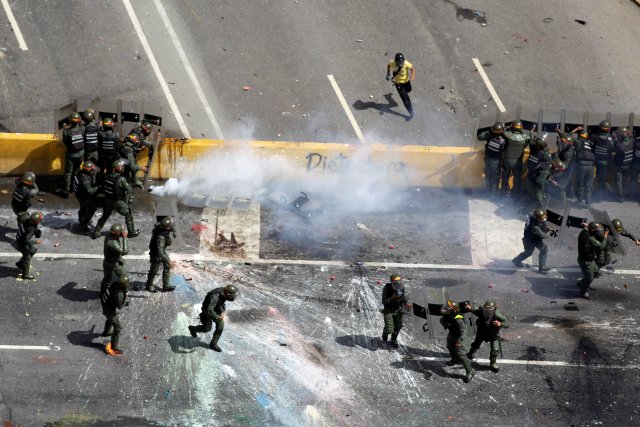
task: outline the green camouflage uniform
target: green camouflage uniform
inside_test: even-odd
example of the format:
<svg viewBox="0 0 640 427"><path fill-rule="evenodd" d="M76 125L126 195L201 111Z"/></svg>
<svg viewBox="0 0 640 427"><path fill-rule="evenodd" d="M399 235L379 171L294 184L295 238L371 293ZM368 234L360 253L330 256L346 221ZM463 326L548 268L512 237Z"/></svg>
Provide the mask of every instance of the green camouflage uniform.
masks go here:
<svg viewBox="0 0 640 427"><path fill-rule="evenodd" d="M102 335L107 336L111 335L111 349L118 349L119 339L121 328L117 311L128 305L126 301L127 297L127 290L120 287L120 283L116 281L108 287L106 291L101 296L101 302L103 313L106 317L106 321Z"/></svg>
<svg viewBox="0 0 640 427"><path fill-rule="evenodd" d="M447 341L447 348L454 363L461 363L468 374L472 371L471 364L466 354L467 328L463 316L458 312L454 312L442 316L440 322L444 328L448 330ZM459 344L458 348L455 347Z"/></svg>
<svg viewBox="0 0 640 427"><path fill-rule="evenodd" d="M117 172L114 172L107 175L104 182L105 201L104 202L103 214L98 221L94 233L95 238L99 237L102 229L111 214L114 210L124 216L127 230L131 234L134 230L133 217L130 205L130 201L132 201L132 188L127 182L126 178Z"/></svg>
<svg viewBox="0 0 640 427"><path fill-rule="evenodd" d="M146 286L147 290L153 289L153 282L161 264L163 265L162 280L163 286L163 290L170 290L171 261L165 249L172 244L172 240L170 236L170 230L164 230L160 227L160 223L156 223L152 235L149 246L150 252L150 268Z"/></svg>
<svg viewBox="0 0 640 427"><path fill-rule="evenodd" d="M206 333L210 331L214 323L216 327L212 339L210 343L210 347L216 347L224 328L224 320L222 316L226 309L225 302L233 300L227 298L224 292L224 288L220 287L208 292L202 305L200 316L200 320L202 324L189 329L196 333Z"/></svg>
<svg viewBox="0 0 640 427"><path fill-rule="evenodd" d="M68 129L64 129L62 135L62 141L66 148L64 175L64 189L67 193L71 193L71 184L72 178L78 171L84 159L84 143L83 128L80 124L76 124Z"/></svg>
<svg viewBox="0 0 640 427"><path fill-rule="evenodd" d="M36 239L41 237L41 231L36 224L33 224L28 216L20 222L16 236L16 248L21 252L22 256L20 260L16 264L21 271L23 277L28 277L30 270L30 263L33 256L37 252Z"/></svg>
<svg viewBox="0 0 640 427"><path fill-rule="evenodd" d="M490 363L494 364L498 356L501 352L501 343L499 337L499 333L502 328L507 329L510 325L508 319L503 314L496 310L493 316L489 318L485 317L483 307L479 307L471 311L477 316L476 323L477 330L475 338L471 346L470 353L468 354L469 358L472 358L474 353L478 350L483 342L490 342ZM495 320L501 321L501 326L495 326L491 323Z"/></svg>
<svg viewBox="0 0 640 427"><path fill-rule="evenodd" d="M389 334L391 334L391 342L395 343L398 335L403 325L403 316L402 307L410 302L408 299L404 286L394 291L391 281L385 284L382 293L382 300L383 308L382 313L384 317L384 322L383 339Z"/></svg>
<svg viewBox="0 0 640 427"><path fill-rule="evenodd" d="M114 274L116 279L126 273L126 269L123 256L128 254L128 239L124 237L115 238L110 234L105 237L104 246L104 256L103 265L104 275L101 284L101 296L103 295L111 284Z"/></svg>
<svg viewBox="0 0 640 427"><path fill-rule="evenodd" d="M78 213L78 217L81 228L87 229L89 226L98 206L96 195L99 187L95 183L95 176L88 172L81 169L74 177L73 185L73 189L80 206Z"/></svg>
<svg viewBox="0 0 640 427"><path fill-rule="evenodd" d="M607 238L600 241L595 237L590 234L588 230L582 230L578 238L578 263L580 267L582 275L582 279L578 282L577 286L580 287L582 295L587 294L590 285L593 281L599 269L597 262L606 245Z"/></svg>

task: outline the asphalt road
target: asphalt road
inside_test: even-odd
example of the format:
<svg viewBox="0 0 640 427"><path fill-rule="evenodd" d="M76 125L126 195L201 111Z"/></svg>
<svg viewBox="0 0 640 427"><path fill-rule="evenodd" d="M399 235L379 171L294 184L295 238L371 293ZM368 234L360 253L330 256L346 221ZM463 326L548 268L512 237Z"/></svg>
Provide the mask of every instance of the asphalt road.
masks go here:
<svg viewBox="0 0 640 427"><path fill-rule="evenodd" d="M135 223L145 234L132 240L126 269L132 274L131 305L122 311L124 356L113 359L103 354L100 334L104 321L97 298L101 276L101 240L94 241L76 231L74 200L63 201L48 193L50 184L42 183L43 194L34 207L45 211L42 243L32 265L38 273L36 282L19 281L13 263L19 258L10 245L15 229L10 208L0 210L4 225L0 233L0 285L4 291L0 307L1 346L43 346L47 349L0 349L0 416L20 426L197 426L202 425L251 426L438 425L581 425L636 424L640 409L637 401L640 367L638 355L638 264L640 252L625 241L629 254L614 264L616 270L597 280L591 301L579 299L575 282L579 277L575 264L575 229L564 230L562 237L550 243L550 274L539 276L534 267L516 270L509 261L519 247L522 223L510 205L485 204L475 195L431 189L409 189L387 210L346 211L330 197L318 197L324 213L309 220L265 201L259 219L260 260L221 254L208 255L204 248L215 227L202 208L181 207L178 224L183 244L170 251L178 263L171 280L178 286L174 293L151 295L143 290L148 267L146 238L153 223L147 193L137 193ZM513 325L503 332L504 352L500 374L489 372L484 359L475 364L479 373L469 385L462 384L462 370L443 366L448 357L442 341L429 341L422 332L407 325L400 336L401 348L393 352L379 340L382 318L378 311L382 285L392 271L399 271L412 293L429 288L467 286L476 302L495 297ZM206 349L210 334L191 339L186 326L196 323L202 299L210 288L236 283L242 296L229 304L221 354ZM491 245L492 261L478 265L477 257L491 241L476 239L477 220L489 222L487 215L495 215L497 242ZM604 201L595 206L623 219L630 230L640 230L634 201L621 204ZM354 264L354 259L370 263L360 270ZM12 188L10 179L0 182L0 189ZM252 224L237 223L237 235ZM482 347L479 356L486 360L489 349ZM11 194L0 191L3 204ZM221 212L220 223L232 212Z"/></svg>
<svg viewBox="0 0 640 427"><path fill-rule="evenodd" d="M4 91L0 104L0 123L4 129L17 132L48 132L52 130L52 110L78 98L83 104L94 97L124 99L126 108L135 108L139 102L164 108L167 114L166 136L183 136L185 128L191 137L271 140L356 142L356 135L326 75L333 75L367 142L432 145L469 145L475 116L496 113L497 108L471 61L475 57L482 63L507 110L512 111L518 106L621 112L640 111L636 95L640 76L637 66L640 10L632 1L518 1L508 6L488 1L366 1L318 2L289 0L216 2L185 0L166 1L134 0L132 10L163 77L159 80L123 1L71 2L51 0L44 2L9 2L28 49L22 51L7 18L0 28L0 77ZM386 63L399 50L417 67L412 97L418 117L409 123L395 90L384 78ZM161 79L176 104L173 108L162 88ZM184 126L179 123L176 112L183 118Z"/></svg>

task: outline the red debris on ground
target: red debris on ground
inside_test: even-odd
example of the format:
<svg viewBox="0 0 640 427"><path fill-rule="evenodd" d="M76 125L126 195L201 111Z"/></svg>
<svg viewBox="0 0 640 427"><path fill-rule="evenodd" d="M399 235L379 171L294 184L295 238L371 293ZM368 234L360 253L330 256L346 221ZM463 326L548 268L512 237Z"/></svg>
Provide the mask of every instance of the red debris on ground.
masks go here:
<svg viewBox="0 0 640 427"><path fill-rule="evenodd" d="M489 283L488 286L488 288L492 288L495 286L491 283Z"/></svg>
<svg viewBox="0 0 640 427"><path fill-rule="evenodd" d="M393 249L396 247L393 245L389 245L389 249Z"/></svg>
<svg viewBox="0 0 640 427"><path fill-rule="evenodd" d="M145 335L144 334L143 339L147 340L149 338L147 337L149 336Z"/></svg>
<svg viewBox="0 0 640 427"><path fill-rule="evenodd" d="M527 289L521 289L521 293L522 292L528 293L530 291Z"/></svg>
<svg viewBox="0 0 640 427"><path fill-rule="evenodd" d="M624 288L627 289L628 289L628 284L626 283L624 283Z"/></svg>
<svg viewBox="0 0 640 427"><path fill-rule="evenodd" d="M191 231L195 233L200 233L205 230L209 229L208 228L206 224L192 224L191 227Z"/></svg>
<svg viewBox="0 0 640 427"><path fill-rule="evenodd" d="M248 91L252 88L250 86L246 85L242 87L242 90L244 91Z"/></svg>
<svg viewBox="0 0 640 427"><path fill-rule="evenodd" d="M54 245L54 247L56 247L60 246L61 243L59 242L55 242Z"/></svg>
<svg viewBox="0 0 640 427"><path fill-rule="evenodd" d="M335 280L335 275L332 275L330 278L331 281Z"/></svg>
<svg viewBox="0 0 640 427"><path fill-rule="evenodd" d="M185 280L186 281L190 281L194 279L190 276L183 276Z"/></svg>

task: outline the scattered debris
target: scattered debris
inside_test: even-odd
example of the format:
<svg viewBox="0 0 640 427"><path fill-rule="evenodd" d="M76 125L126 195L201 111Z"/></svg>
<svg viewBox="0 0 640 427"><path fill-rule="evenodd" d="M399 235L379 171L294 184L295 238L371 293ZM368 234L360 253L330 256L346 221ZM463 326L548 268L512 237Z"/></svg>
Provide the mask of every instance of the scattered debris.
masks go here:
<svg viewBox="0 0 640 427"><path fill-rule="evenodd" d="M549 23L553 22L553 18L549 17L546 17L548 18L543 19L543 23Z"/></svg>
<svg viewBox="0 0 640 427"><path fill-rule="evenodd" d="M1 188L0 193L4 194L8 194L8 190L4 189L2 189Z"/></svg>
<svg viewBox="0 0 640 427"><path fill-rule="evenodd" d="M588 23L584 20L578 19L575 19L574 21L582 25L586 25Z"/></svg>
<svg viewBox="0 0 640 427"><path fill-rule="evenodd" d="M171 390L165 390L163 393L163 395L165 399L169 399L170 398L172 394Z"/></svg>
<svg viewBox="0 0 640 427"><path fill-rule="evenodd" d="M356 39L356 42L363 42L363 40L361 39Z"/></svg>
<svg viewBox="0 0 640 427"><path fill-rule="evenodd" d="M205 224L192 224L191 229L192 232L196 233L200 233L208 229L207 225Z"/></svg>
<svg viewBox="0 0 640 427"><path fill-rule="evenodd" d="M242 90L244 91L248 91L252 88L250 86L246 85L242 87Z"/></svg>
<svg viewBox="0 0 640 427"><path fill-rule="evenodd" d="M395 246L393 245L389 245L389 249L395 249Z"/></svg>
<svg viewBox="0 0 640 427"><path fill-rule="evenodd" d="M146 336L145 334L143 337L144 340L147 340L148 338L147 334Z"/></svg>
<svg viewBox="0 0 640 427"><path fill-rule="evenodd" d="M527 289L521 289L521 293L522 292L528 293L530 291Z"/></svg>
<svg viewBox="0 0 640 427"><path fill-rule="evenodd" d="M493 283L489 283L488 286L488 288L493 288L494 287Z"/></svg>
<svg viewBox="0 0 640 427"><path fill-rule="evenodd" d="M185 281L191 281L194 279L190 276L183 276Z"/></svg>
<svg viewBox="0 0 640 427"><path fill-rule="evenodd" d="M214 247L214 251L220 251L236 255L243 257L246 255L245 251L243 247L246 243L237 241L233 232L232 231L229 240L224 235L224 231L220 231L216 237Z"/></svg>
<svg viewBox="0 0 640 427"><path fill-rule="evenodd" d="M56 241L53 246L56 247L60 246L61 243L57 241Z"/></svg>

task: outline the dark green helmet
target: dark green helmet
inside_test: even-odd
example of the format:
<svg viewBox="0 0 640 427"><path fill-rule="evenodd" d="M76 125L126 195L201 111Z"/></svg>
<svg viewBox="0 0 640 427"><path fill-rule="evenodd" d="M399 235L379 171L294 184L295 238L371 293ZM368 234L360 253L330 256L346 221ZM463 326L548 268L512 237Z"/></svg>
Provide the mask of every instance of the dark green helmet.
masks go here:
<svg viewBox="0 0 640 427"><path fill-rule="evenodd" d="M114 122L112 118L105 118L102 122L103 129L104 128L113 128L114 124Z"/></svg>
<svg viewBox="0 0 640 427"><path fill-rule="evenodd" d="M497 304L495 300L489 300L484 303L483 308L483 313L486 319L487 318L491 318L495 313L497 308Z"/></svg>
<svg viewBox="0 0 640 427"><path fill-rule="evenodd" d="M548 146L547 141L549 137L549 135L547 132L543 132L543 133L535 138L534 143L535 146L540 149L544 149Z"/></svg>
<svg viewBox="0 0 640 427"><path fill-rule="evenodd" d="M122 235L123 229L122 225L118 223L115 223L111 226L110 231L111 236L118 237L119 237Z"/></svg>
<svg viewBox="0 0 640 427"><path fill-rule="evenodd" d="M595 233L599 228L602 228L601 224L597 222L593 221L588 224L588 229L591 233Z"/></svg>
<svg viewBox="0 0 640 427"><path fill-rule="evenodd" d="M547 214L545 210L539 208L533 210L533 217L540 221L545 221L547 218Z"/></svg>
<svg viewBox="0 0 640 427"><path fill-rule="evenodd" d="M501 122L495 122L491 129L493 133L499 134L503 133L504 129L504 124Z"/></svg>
<svg viewBox="0 0 640 427"><path fill-rule="evenodd" d="M72 112L69 116L69 122L74 123L80 123L81 121L81 117L80 113L76 112Z"/></svg>
<svg viewBox="0 0 640 427"><path fill-rule="evenodd" d="M128 288L129 286L130 279L128 275L124 274L119 276L119 284L121 288Z"/></svg>
<svg viewBox="0 0 640 427"><path fill-rule="evenodd" d="M590 138L590 135L587 129L583 129L579 132L578 136L580 139L587 140Z"/></svg>
<svg viewBox="0 0 640 427"><path fill-rule="evenodd" d="M169 217L164 217L160 222L160 228L164 230L170 230L172 227L172 219Z"/></svg>
<svg viewBox="0 0 640 427"><path fill-rule="evenodd" d="M95 113L93 109L87 109L83 114L85 122L88 123L93 121L94 119L95 121Z"/></svg>
<svg viewBox="0 0 640 427"><path fill-rule="evenodd" d="M237 296L238 292L238 288L234 285L226 285L224 288L224 293L226 297L234 298Z"/></svg>
<svg viewBox="0 0 640 427"><path fill-rule="evenodd" d="M619 128L617 132L619 136L626 137L631 136L631 132L629 127L625 126L620 128Z"/></svg>
<svg viewBox="0 0 640 427"><path fill-rule="evenodd" d="M574 138L571 135L567 134L563 134L561 137L562 142L565 144L573 145L575 141L574 142ZM588 138L588 133L586 138L587 140Z"/></svg>
<svg viewBox="0 0 640 427"><path fill-rule="evenodd" d="M611 128L611 124L606 120L602 120L599 124L600 131L604 133L606 133L610 132Z"/></svg>
<svg viewBox="0 0 640 427"><path fill-rule="evenodd" d="M35 174L32 172L27 172L22 176L21 181L22 183L29 186L33 186L34 183L36 178Z"/></svg>
<svg viewBox="0 0 640 427"><path fill-rule="evenodd" d="M151 123L146 120L143 120L140 125L141 129L143 130L145 134L149 134L151 132L152 128L152 127Z"/></svg>
<svg viewBox="0 0 640 427"><path fill-rule="evenodd" d="M81 168L84 172L90 173L95 167L94 163L89 160L87 160L82 163Z"/></svg>
<svg viewBox="0 0 640 427"><path fill-rule="evenodd" d="M557 158L553 160L552 165L553 169L557 171L564 171L566 168L566 164L562 161L559 159Z"/></svg>
<svg viewBox="0 0 640 427"><path fill-rule="evenodd" d="M511 128L514 130L518 131L522 131L524 127L522 121L518 120L516 120L511 123Z"/></svg>
<svg viewBox="0 0 640 427"><path fill-rule="evenodd" d="M38 211L34 211L30 216L30 222L35 225L39 224L43 219L43 215L42 212Z"/></svg>
<svg viewBox="0 0 640 427"><path fill-rule="evenodd" d="M613 219L611 222L616 232L620 233L621 232L624 230L621 220L617 219Z"/></svg>
<svg viewBox="0 0 640 427"><path fill-rule="evenodd" d="M112 167L114 172L120 173L124 172L125 167L125 163L123 159L118 159L113 162Z"/></svg>

